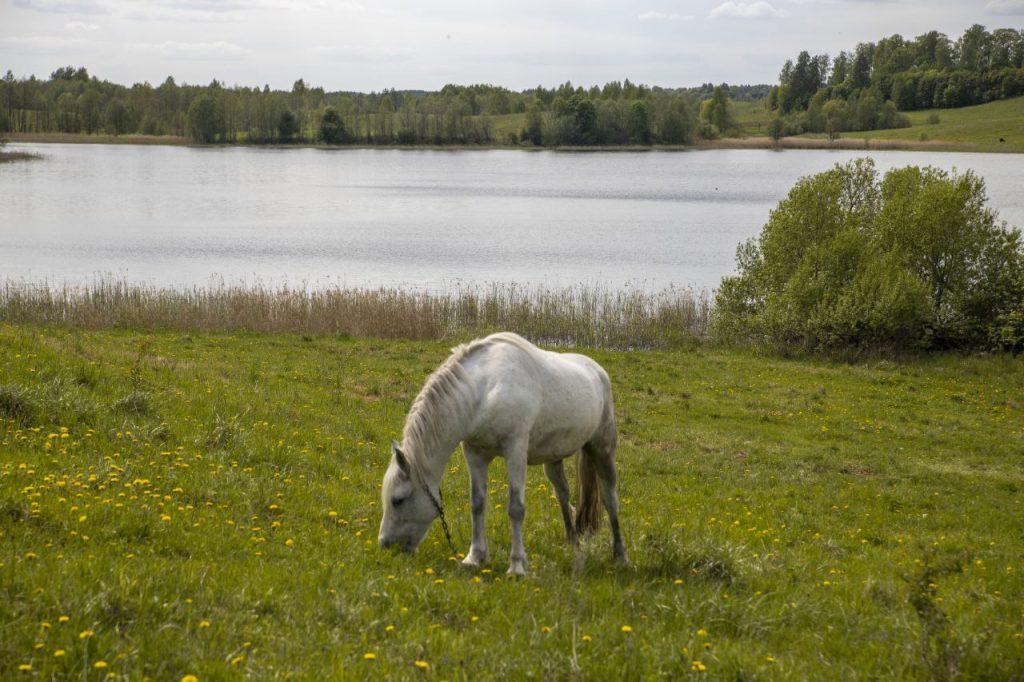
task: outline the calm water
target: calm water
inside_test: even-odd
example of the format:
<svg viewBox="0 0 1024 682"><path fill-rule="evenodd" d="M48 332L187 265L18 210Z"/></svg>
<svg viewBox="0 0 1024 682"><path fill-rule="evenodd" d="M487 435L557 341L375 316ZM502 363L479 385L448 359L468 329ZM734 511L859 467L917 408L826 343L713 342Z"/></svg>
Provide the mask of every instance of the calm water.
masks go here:
<svg viewBox="0 0 1024 682"><path fill-rule="evenodd" d="M855 152L742 150L629 153L457 151L214 149L104 145L18 145L9 146L39 152L45 160L0 165L0 266L3 276L36 281L81 283L103 276L161 285L185 286L216 281L299 285L399 285L435 288L467 282L511 281L563 285L579 283L712 286L732 270L736 243L757 233L774 207L798 177L864 154ZM1024 227L1024 156L895 152L871 152L881 169L914 163L975 170L987 180L992 205L1011 223Z"/></svg>

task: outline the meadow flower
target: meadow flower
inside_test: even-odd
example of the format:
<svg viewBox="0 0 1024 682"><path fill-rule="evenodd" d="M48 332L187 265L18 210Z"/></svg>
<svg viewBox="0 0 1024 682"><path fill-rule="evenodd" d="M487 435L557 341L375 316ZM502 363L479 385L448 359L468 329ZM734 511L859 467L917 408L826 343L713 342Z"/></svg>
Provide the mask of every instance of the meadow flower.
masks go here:
<svg viewBox="0 0 1024 682"><path fill-rule="evenodd" d="M363 654L363 659L368 661L377 659L376 658L376 654L372 652L368 652Z"/></svg>
<svg viewBox="0 0 1024 682"><path fill-rule="evenodd" d="M698 660L694 660L691 665L691 669L695 671L702 672L706 671L706 666L702 662Z"/></svg>
<svg viewBox="0 0 1024 682"><path fill-rule="evenodd" d="M69 621L69 616L63 615L62 615L58 617L58 622L60 623L64 623Z"/></svg>
<svg viewBox="0 0 1024 682"><path fill-rule="evenodd" d="M62 657L66 654L65 650L61 649L58 649L54 651L54 657Z"/></svg>
<svg viewBox="0 0 1024 682"><path fill-rule="evenodd" d="M209 628L211 625L210 621L204 619L199 622L198 627L201 628Z"/></svg>
<svg viewBox="0 0 1024 682"><path fill-rule="evenodd" d="M28 672L32 670L32 665L30 664L20 664L18 670L24 672Z"/></svg>
<svg viewBox="0 0 1024 682"><path fill-rule="evenodd" d="M621 625L621 632L624 633L631 633L633 632L633 628L631 626L627 625L623 625L622 627Z"/></svg>
<svg viewBox="0 0 1024 682"><path fill-rule="evenodd" d="M244 656L240 655L231 659L230 663L233 667L239 664L244 661Z"/></svg>
<svg viewBox="0 0 1024 682"><path fill-rule="evenodd" d="M181 682L198 682L198 677L193 674L188 674L181 677Z"/></svg>
<svg viewBox="0 0 1024 682"><path fill-rule="evenodd" d="M96 669L106 669L108 664L104 661L103 660L99 660L94 663L93 667Z"/></svg>
<svg viewBox="0 0 1024 682"><path fill-rule="evenodd" d="M428 668L429 666L428 662L424 660L415 660L414 663L415 667L424 670Z"/></svg>
<svg viewBox="0 0 1024 682"><path fill-rule="evenodd" d="M93 630L87 629L79 633L79 639L86 639L91 637L95 634Z"/></svg>

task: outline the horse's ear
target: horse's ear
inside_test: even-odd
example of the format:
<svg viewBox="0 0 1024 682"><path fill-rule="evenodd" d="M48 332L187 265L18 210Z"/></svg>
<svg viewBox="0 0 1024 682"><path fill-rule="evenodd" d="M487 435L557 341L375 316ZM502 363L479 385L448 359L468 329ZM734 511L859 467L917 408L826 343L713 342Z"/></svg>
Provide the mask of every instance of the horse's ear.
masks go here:
<svg viewBox="0 0 1024 682"><path fill-rule="evenodd" d="M407 475L409 475L410 471L409 465L405 455L400 448L399 444L396 441L392 440L391 449L396 462L400 470Z"/></svg>

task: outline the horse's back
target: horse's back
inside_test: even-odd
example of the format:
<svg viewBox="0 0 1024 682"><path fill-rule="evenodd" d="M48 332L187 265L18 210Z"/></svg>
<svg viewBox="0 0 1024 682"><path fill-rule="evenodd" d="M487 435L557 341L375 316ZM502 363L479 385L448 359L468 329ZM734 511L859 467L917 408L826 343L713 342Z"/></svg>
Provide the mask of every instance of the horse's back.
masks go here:
<svg viewBox="0 0 1024 682"><path fill-rule="evenodd" d="M598 363L583 355L556 353L541 349L516 334L504 333L488 336L465 367L474 379L481 399L477 438L497 444L511 433L528 429L529 437L530 463L538 463L570 455L584 445L606 420L611 398L608 376Z"/></svg>

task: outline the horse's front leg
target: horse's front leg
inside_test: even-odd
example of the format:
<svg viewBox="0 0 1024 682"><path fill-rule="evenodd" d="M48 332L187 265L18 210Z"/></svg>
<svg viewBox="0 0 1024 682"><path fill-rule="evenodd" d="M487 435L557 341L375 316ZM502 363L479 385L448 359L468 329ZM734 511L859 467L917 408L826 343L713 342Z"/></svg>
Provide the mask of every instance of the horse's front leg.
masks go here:
<svg viewBox="0 0 1024 682"><path fill-rule="evenodd" d="M462 564L469 567L479 567L484 565L489 561L489 556L486 538L485 522L487 487L487 471L490 460L463 443L464 455L470 475L471 486L472 540L468 555L463 559Z"/></svg>
<svg viewBox="0 0 1024 682"><path fill-rule="evenodd" d="M509 496L508 511L511 528L511 544L509 566L507 573L511 575L522 576L526 574L526 554L522 536L522 525L525 515L525 493L527 462L527 438L523 437L508 444L504 451L509 478Z"/></svg>

